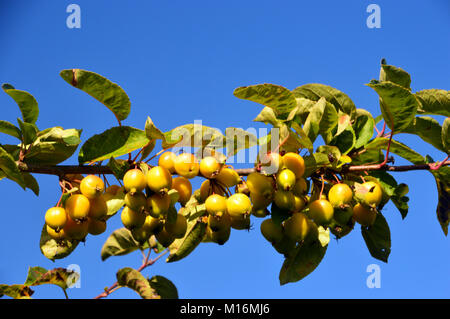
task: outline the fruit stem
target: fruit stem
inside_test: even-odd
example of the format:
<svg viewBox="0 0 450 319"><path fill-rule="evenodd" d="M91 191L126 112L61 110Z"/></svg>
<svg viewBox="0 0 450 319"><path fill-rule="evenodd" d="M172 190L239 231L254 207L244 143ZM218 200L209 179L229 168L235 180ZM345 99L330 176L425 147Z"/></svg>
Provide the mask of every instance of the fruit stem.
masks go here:
<svg viewBox="0 0 450 319"><path fill-rule="evenodd" d="M319 196L319 199L321 199L323 193L324 187L324 176L322 173L321 178L322 182L321 189Z"/></svg>

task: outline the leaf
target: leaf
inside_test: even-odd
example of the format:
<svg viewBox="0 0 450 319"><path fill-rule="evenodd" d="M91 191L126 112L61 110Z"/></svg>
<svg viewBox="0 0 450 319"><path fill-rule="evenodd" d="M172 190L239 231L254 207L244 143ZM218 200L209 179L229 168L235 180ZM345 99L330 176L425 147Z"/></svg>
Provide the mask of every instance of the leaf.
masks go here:
<svg viewBox="0 0 450 319"><path fill-rule="evenodd" d="M249 100L263 105L269 107L273 109L277 115L288 113L297 106L296 100L293 94L287 89L281 86L272 84L259 84L257 85L248 86L244 87L240 87L234 90L234 95L239 98Z"/></svg>
<svg viewBox="0 0 450 319"><path fill-rule="evenodd" d="M119 256L128 254L135 251L139 249L144 249L148 248L148 244L145 244L142 246L133 238L131 233L128 229L124 228L119 228L112 233L105 242L102 248L101 253L101 257L102 261L103 261L112 256Z"/></svg>
<svg viewBox="0 0 450 319"><path fill-rule="evenodd" d="M181 239L177 239L169 246L170 254L167 259L167 262L171 262L178 261L184 258L190 254L201 242L206 232L206 224L200 220L198 220L194 222L192 221L188 222L188 228L185 236Z"/></svg>
<svg viewBox="0 0 450 319"><path fill-rule="evenodd" d="M178 291L175 285L168 279L162 276L157 275L152 277L152 278L148 280L151 287L156 293L158 295L163 299L177 299L179 298L178 293Z"/></svg>
<svg viewBox="0 0 450 319"><path fill-rule="evenodd" d="M425 160L422 155L414 151L410 148L404 144L394 140L391 141L390 152L391 152L400 156L414 164L424 164ZM386 149L388 144L389 139L382 137L377 137L372 141L364 147L369 150L372 149L376 150L381 148L382 149Z"/></svg>
<svg viewBox="0 0 450 319"><path fill-rule="evenodd" d="M343 112L349 115L353 120L356 110L356 108L352 100L344 93L330 86L322 84L313 83L300 86L293 90L292 92L296 98L305 98L310 100L317 101L322 97L323 97L330 103L334 105L337 111L341 110Z"/></svg>
<svg viewBox="0 0 450 319"><path fill-rule="evenodd" d="M450 117L449 117L445 119L442 126L442 142L444 151L448 154L450 153Z"/></svg>
<svg viewBox="0 0 450 319"><path fill-rule="evenodd" d="M382 81L389 81L399 85L405 88L410 89L411 79L410 74L405 71L402 69L391 65L383 64L381 66L379 80Z"/></svg>
<svg viewBox="0 0 450 319"><path fill-rule="evenodd" d="M21 135L21 130L11 123L7 121L0 120L0 132L3 133L4 133L17 138L20 139Z"/></svg>
<svg viewBox="0 0 450 319"><path fill-rule="evenodd" d="M21 134L24 144L28 145L32 143L36 140L38 131L39 131L35 124L23 122L18 117L17 121L18 121L21 132Z"/></svg>
<svg viewBox="0 0 450 319"><path fill-rule="evenodd" d="M37 196L39 196L39 185L37 181L31 174L24 172L22 174L25 184L26 188L28 188L32 190L35 194Z"/></svg>
<svg viewBox="0 0 450 319"><path fill-rule="evenodd" d="M10 285L0 284L0 296L5 295L15 299L29 299L34 292L32 289L25 285L21 284Z"/></svg>
<svg viewBox="0 0 450 319"><path fill-rule="evenodd" d="M250 148L257 145L258 141L257 137L253 134L240 128L229 127L225 129L226 133L226 151L228 157L233 156L242 150Z"/></svg>
<svg viewBox="0 0 450 319"><path fill-rule="evenodd" d="M340 135L334 137L329 143L330 145L337 146L342 154L345 155L349 153L352 149L354 149L356 142L356 138L355 133L352 126L348 126Z"/></svg>
<svg viewBox="0 0 450 319"><path fill-rule="evenodd" d="M145 125L145 131L146 135L149 140L155 140L160 139L164 141L165 141L165 138L164 133L161 132L155 125L149 116L148 115Z"/></svg>
<svg viewBox="0 0 450 319"><path fill-rule="evenodd" d="M72 156L81 141L80 138L81 130L73 129L64 129L60 127L53 127L40 132L37 134L37 138L33 143L25 156L24 162L28 164L55 165L60 163Z"/></svg>
<svg viewBox="0 0 450 319"><path fill-rule="evenodd" d="M283 285L292 282L297 282L305 277L315 270L320 263L324 256L328 246L322 246L321 242L317 239L312 241L308 241L303 244L298 246L294 251L284 262L280 271L279 277L280 285Z"/></svg>
<svg viewBox="0 0 450 319"><path fill-rule="evenodd" d="M143 151L142 149L140 160L141 162L148 157L154 148L156 144L156 142L155 140L151 140L145 147L144 145Z"/></svg>
<svg viewBox="0 0 450 319"><path fill-rule="evenodd" d="M8 84L3 84L2 87L5 92L17 103L22 114L22 117L25 122L34 124L38 118L39 112L38 104L33 96L29 93L25 91L17 90L12 86Z"/></svg>
<svg viewBox="0 0 450 319"><path fill-rule="evenodd" d="M29 267L28 274L25 285L30 286L36 286L46 284L51 284L56 285L60 287L65 290L75 284L79 279L80 275L74 271L62 268L56 268L51 270L47 270L41 267Z"/></svg>
<svg viewBox="0 0 450 319"><path fill-rule="evenodd" d="M274 109L269 107L264 107L263 109L253 121L260 122L262 122L266 124L270 124L275 127L279 126L280 124L280 120L278 119Z"/></svg>
<svg viewBox="0 0 450 319"><path fill-rule="evenodd" d="M177 127L170 131L164 133L164 138L162 142L162 147L165 149L173 147L197 147L204 148L207 146L214 148L222 148L224 144L225 138L221 132L216 129L196 123L192 124L188 124Z"/></svg>
<svg viewBox="0 0 450 319"><path fill-rule="evenodd" d="M116 275L118 284L120 286L127 287L135 291L144 299L159 299L159 297L151 286L149 282L141 273L134 269L127 267L119 270Z"/></svg>
<svg viewBox="0 0 450 319"><path fill-rule="evenodd" d="M440 223L446 237L448 233L448 227L450 219L450 167L442 167L437 170L430 171L435 178L438 192L438 205L436 211L437 216L439 223Z"/></svg>
<svg viewBox="0 0 450 319"><path fill-rule="evenodd" d="M320 122L320 134L325 135L333 130L339 123L340 119L338 115L338 113L335 108L331 103L327 102L326 103ZM346 118L350 119L350 118L346 113L345 116Z"/></svg>
<svg viewBox="0 0 450 319"><path fill-rule="evenodd" d="M120 180L122 180L125 174L130 168L130 164L127 160L117 159L117 160L112 157L111 157L107 165L111 170L116 178Z"/></svg>
<svg viewBox="0 0 450 319"><path fill-rule="evenodd" d="M77 88L85 92L103 104L114 113L119 122L126 119L129 115L131 104L129 98L125 92L121 87L102 76L93 72L77 69L67 69L60 72L61 77L68 83Z"/></svg>
<svg viewBox="0 0 450 319"><path fill-rule="evenodd" d="M279 207L274 203L272 203L271 208L271 217L274 223L278 225L281 225L282 222L290 217L293 214L288 210L286 210Z"/></svg>
<svg viewBox="0 0 450 319"><path fill-rule="evenodd" d="M124 189L122 188L114 195L108 195L104 194L103 196L106 201L107 206L108 210L107 213L107 217L108 219L113 216L123 207L125 202L124 200L125 196Z"/></svg>
<svg viewBox="0 0 450 319"><path fill-rule="evenodd" d="M0 168L6 176L6 177L10 179L18 184L24 189L26 188L26 185L23 177L13 157L2 147L0 147Z"/></svg>
<svg viewBox="0 0 450 319"><path fill-rule="evenodd" d="M420 114L427 114L442 115L450 118L450 91L437 89L428 89L416 92L415 95L417 99L420 103L419 107L417 111Z"/></svg>
<svg viewBox="0 0 450 319"><path fill-rule="evenodd" d="M303 127L304 132L306 133L311 141L314 142L318 135L320 130L320 122L324 112L326 105L326 101L324 98L320 98L319 100L310 111L310 112L307 118Z"/></svg>
<svg viewBox="0 0 450 319"><path fill-rule="evenodd" d="M422 117L415 117L414 121L406 128L398 133L405 133L414 134L418 136L423 140L428 143L429 143L438 149L445 152L444 146L443 145L443 141L441 137L443 130L438 121L431 117L424 116Z"/></svg>
<svg viewBox="0 0 450 319"><path fill-rule="evenodd" d="M358 148L362 147L370 141L374 134L374 130L375 122L371 114L367 111L363 109L357 109L355 122L353 128L355 132L356 140L354 147Z"/></svg>
<svg viewBox="0 0 450 319"><path fill-rule="evenodd" d="M373 81L367 85L375 90L378 94L380 98L380 106L383 117L388 127L397 131L401 131L409 126L413 120L419 105L418 101L412 93L407 89L394 83L387 81L383 82Z"/></svg>
<svg viewBox="0 0 450 319"><path fill-rule="evenodd" d="M150 142L144 131L128 126L118 126L109 129L102 133L91 137L82 145L78 158L80 164L91 162L107 160L114 156L115 158L129 153L145 146Z"/></svg>
<svg viewBox="0 0 450 319"><path fill-rule="evenodd" d="M72 253L78 245L80 241L74 240L63 240L58 242L50 237L47 233L46 229L46 225L44 224L41 234L40 243L40 249L43 255L47 258L53 261L56 259L61 259L66 257Z"/></svg>
<svg viewBox="0 0 450 319"><path fill-rule="evenodd" d="M363 237L371 255L375 258L382 261L387 263L389 255L391 251L391 243L390 232L389 227L384 217L381 213L378 213L373 225L369 227L361 227Z"/></svg>
<svg viewBox="0 0 450 319"><path fill-rule="evenodd" d="M322 153L326 155L328 159L328 162L334 166L336 166L339 161L341 157L341 153L339 149L335 146L326 145L322 145L317 148L316 153Z"/></svg>
<svg viewBox="0 0 450 319"><path fill-rule="evenodd" d="M296 139L301 146L303 148L308 149L312 154L313 148L313 144L309 138L306 133L297 123L293 122L291 125L292 129L295 131L296 135Z"/></svg>

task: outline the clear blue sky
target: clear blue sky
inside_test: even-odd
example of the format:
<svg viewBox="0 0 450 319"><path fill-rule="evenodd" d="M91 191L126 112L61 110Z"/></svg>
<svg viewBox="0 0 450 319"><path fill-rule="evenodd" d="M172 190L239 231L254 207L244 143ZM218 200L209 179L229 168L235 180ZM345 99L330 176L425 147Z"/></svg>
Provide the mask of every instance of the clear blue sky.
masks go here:
<svg viewBox="0 0 450 319"><path fill-rule="evenodd" d="M221 3L217 1L44 1L2 0L0 4L0 83L6 82L34 94L41 108L37 125L42 129L58 125L68 128L83 128L82 140L116 125L114 115L86 94L71 87L59 77L60 69L79 68L100 73L123 87L132 101L132 111L125 124L143 129L148 114L163 131L200 119L206 125L224 129L229 126L246 128L257 125L252 120L261 109L257 104L237 99L231 92L238 86L269 82L292 89L302 84L317 82L333 86L347 93L358 106L379 115L377 94L364 84L378 77L380 58L385 57L389 63L403 68L411 74L413 91L429 88L450 89L450 5L448 1L375 1L381 8L381 29L368 29L366 7L373 1L228 1ZM434 180L428 172L396 173L397 179L410 185L410 211L405 221L392 204L387 205L383 212L391 228L392 251L387 265L371 257L358 228L339 242L331 241L325 258L316 270L301 282L279 286L278 275L283 259L262 237L259 231L260 220L254 219L254 231L233 231L230 241L224 246L204 244L182 261L170 264L161 262L145 271L145 275L161 274L176 283L181 298L450 298L450 240L444 236L436 217L437 193ZM63 267L73 264L81 265L81 289L70 289L69 296L73 298L92 298L115 281L115 271L124 266L139 267L142 258L138 252L122 257L113 257L103 263L100 259L100 250L108 234L90 238L67 258L52 263L39 252L39 239L45 211L59 199L57 178L50 176L38 176L42 193L38 198L30 191L25 192L12 182L4 180L0 182L2 202L0 230L0 283L24 283L28 266ZM0 93L1 119L15 122L20 113L12 98ZM81 5L82 29L67 29L66 24L66 8L71 2ZM400 140L422 152L440 160L443 155L417 138L399 135ZM381 289L368 289L366 267L373 262L381 267ZM36 287L36 298L63 298L61 289L51 286ZM133 298L138 296L130 290L120 289L111 298ZM121 226L117 215L108 225L108 233ZM1 143L13 142L7 137L1 136ZM77 163L76 154L65 163Z"/></svg>

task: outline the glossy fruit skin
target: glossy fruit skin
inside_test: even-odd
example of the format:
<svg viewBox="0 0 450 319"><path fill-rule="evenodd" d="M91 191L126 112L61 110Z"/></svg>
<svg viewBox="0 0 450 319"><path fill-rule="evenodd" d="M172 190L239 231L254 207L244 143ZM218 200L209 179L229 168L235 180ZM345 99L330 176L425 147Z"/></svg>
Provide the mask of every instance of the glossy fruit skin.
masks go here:
<svg viewBox="0 0 450 319"><path fill-rule="evenodd" d="M286 168L291 170L295 175L297 179L303 177L305 170L305 165L303 157L296 153L290 152L288 152L282 156L282 165L281 169L282 169Z"/></svg>
<svg viewBox="0 0 450 319"><path fill-rule="evenodd" d="M271 203L273 199L272 196L268 197L265 197L257 193L251 193L250 196L251 201L253 205L253 209L259 210L257 209L263 209L269 206Z"/></svg>
<svg viewBox="0 0 450 319"><path fill-rule="evenodd" d="M255 208L253 205L252 209L251 214L252 215L258 218L263 218L269 215L270 215L270 211L266 208Z"/></svg>
<svg viewBox="0 0 450 319"><path fill-rule="evenodd" d="M62 229L67 221L67 214L64 208L60 207L52 207L47 210L45 214L45 223L51 228L55 230L59 230Z"/></svg>
<svg viewBox="0 0 450 319"><path fill-rule="evenodd" d="M328 193L328 198L333 207L339 207L341 206L350 204L353 198L353 192L351 188L347 184L341 183L339 183L332 186Z"/></svg>
<svg viewBox="0 0 450 319"><path fill-rule="evenodd" d="M165 216L167 213L170 207L171 202L170 197L168 194L154 194L147 198L147 206L146 210L148 211L149 215L155 218L159 218Z"/></svg>
<svg viewBox="0 0 450 319"><path fill-rule="evenodd" d="M353 219L357 222L363 226L369 226L373 225L376 219L377 215L377 211L366 206L360 203L359 203L354 206L353 211Z"/></svg>
<svg viewBox="0 0 450 319"><path fill-rule="evenodd" d="M280 189L286 191L288 191L293 189L296 183L296 176L291 170L287 169L282 169L277 175L276 182L279 190Z"/></svg>
<svg viewBox="0 0 450 319"><path fill-rule="evenodd" d="M199 169L201 174L206 178L216 178L216 177L219 173L221 166L216 158L211 156L206 156L208 157L205 157L201 160Z"/></svg>
<svg viewBox="0 0 450 319"><path fill-rule="evenodd" d="M163 228L164 224L162 220L158 218L155 218L147 214L144 224L140 227L146 230L148 232L154 234L158 232Z"/></svg>
<svg viewBox="0 0 450 319"><path fill-rule="evenodd" d="M104 184L103 180L99 177L94 175L89 175L84 178L83 179L80 184L80 190L83 195L90 199L92 199L100 196L103 192L105 187Z"/></svg>
<svg viewBox="0 0 450 319"><path fill-rule="evenodd" d="M302 213L294 213L289 219L285 220L284 225L284 233L291 239L297 242L304 240L308 234L309 226L306 215Z"/></svg>
<svg viewBox="0 0 450 319"><path fill-rule="evenodd" d="M139 227L141 228L136 228L132 230L131 231L132 237L137 241L142 244L146 242L152 235L152 233L147 230L143 227Z"/></svg>
<svg viewBox="0 0 450 319"><path fill-rule="evenodd" d="M263 236L266 240L273 244L279 242L283 239L283 227L279 224L274 223L271 217L263 221L260 226L260 229Z"/></svg>
<svg viewBox="0 0 450 319"><path fill-rule="evenodd" d="M262 154L264 155L260 156L259 161L261 168L261 172L264 174L269 174L269 175L278 173L282 165L282 157L279 153L273 152L269 152L271 153Z"/></svg>
<svg viewBox="0 0 450 319"><path fill-rule="evenodd" d="M48 225L46 227L47 234L53 239L57 241L59 241L65 239L66 237L63 229L62 229L57 232L52 228Z"/></svg>
<svg viewBox="0 0 450 319"><path fill-rule="evenodd" d="M147 216L143 213L135 211L126 206L125 206L122 211L121 216L121 220L124 226L125 227L130 230L137 228L142 227L145 221L146 217Z"/></svg>
<svg viewBox="0 0 450 319"><path fill-rule="evenodd" d="M172 177L170 173L166 168L158 166L157 166L150 169L147 174L147 186L154 192L168 191L172 186Z"/></svg>
<svg viewBox="0 0 450 319"><path fill-rule="evenodd" d="M225 228L230 228L231 226L231 218L228 213L225 213L220 216L216 215L209 215L208 218L208 223L209 229L210 227L212 231L218 231Z"/></svg>
<svg viewBox="0 0 450 319"><path fill-rule="evenodd" d="M246 216L238 217L231 217L231 228L238 230L250 230L251 226L251 223L250 216L244 215Z"/></svg>
<svg viewBox="0 0 450 319"><path fill-rule="evenodd" d="M213 194L217 194L222 196L225 194L224 193L223 189L222 189L213 183L211 188L211 181L208 179L202 182L200 189L200 200L203 202L205 202L208 197Z"/></svg>
<svg viewBox="0 0 450 319"><path fill-rule="evenodd" d="M209 229L209 234L208 234L212 242L216 243L220 245L224 245L228 240L230 236L231 232L231 228L229 227L225 227L227 228L223 228L217 231L213 231Z"/></svg>
<svg viewBox="0 0 450 319"><path fill-rule="evenodd" d="M205 206L206 210L209 214L214 216L219 214L221 215L227 212L227 200L226 198L222 196L217 194L213 194L208 197L205 202Z"/></svg>
<svg viewBox="0 0 450 319"><path fill-rule="evenodd" d="M175 222L173 223L168 223L168 221L165 222L164 227L167 232L171 235L176 238L183 238L186 233L187 229L187 221L184 215L180 214L177 214L177 218Z"/></svg>
<svg viewBox="0 0 450 319"><path fill-rule="evenodd" d="M306 206L306 201L300 196L295 196L294 194L294 212L301 212Z"/></svg>
<svg viewBox="0 0 450 319"><path fill-rule="evenodd" d="M237 193L239 194L234 194L231 196L226 200L227 204L227 211L231 218L241 218L242 216L246 216L250 214L252 209L252 205L249 197L243 194Z"/></svg>
<svg viewBox="0 0 450 319"><path fill-rule="evenodd" d="M94 235L99 235L105 232L107 227L107 223L105 221L101 220L97 220L89 218L87 222L88 224L88 233Z"/></svg>
<svg viewBox="0 0 450 319"><path fill-rule="evenodd" d="M280 208L285 210L289 210L291 211L295 209L295 198L294 193L286 191L278 190L275 192L274 199L274 203Z"/></svg>
<svg viewBox="0 0 450 319"><path fill-rule="evenodd" d="M198 175L200 167L200 166L196 157L192 154L187 153L183 153L177 156L174 164L175 170L177 174L184 177L188 179L191 179Z"/></svg>
<svg viewBox="0 0 450 319"><path fill-rule="evenodd" d="M82 220L87 218L89 213L90 208L90 204L89 199L85 196L81 194L76 194L72 195L66 200L65 205L65 209L68 215L71 218L75 220Z"/></svg>
<svg viewBox="0 0 450 319"><path fill-rule="evenodd" d="M334 210L334 219L337 223L338 224L343 226L348 224L352 218L353 214L353 207L349 206L350 207L342 208L344 209L336 208Z"/></svg>
<svg viewBox="0 0 450 319"><path fill-rule="evenodd" d="M160 156L158 161L158 165L167 169L170 173L174 174L176 172L175 169L174 163L177 156L175 153L168 151L166 152L165 152Z"/></svg>
<svg viewBox="0 0 450 319"><path fill-rule="evenodd" d="M375 182L371 181L362 184L362 186L366 188L368 192L364 194L363 199L363 203L368 206L375 207L379 205L382 200L382 190L380 186L380 185Z"/></svg>
<svg viewBox="0 0 450 319"><path fill-rule="evenodd" d="M307 183L305 179L301 177L302 178L297 179L297 180L292 190L293 194L297 196L302 196L306 194L308 190L308 188Z"/></svg>
<svg viewBox="0 0 450 319"><path fill-rule="evenodd" d="M184 177L180 176L175 178L174 178L172 182L172 188L178 191L179 197L178 201L184 206L190 199L192 195L192 186L189 180Z"/></svg>
<svg viewBox="0 0 450 319"><path fill-rule="evenodd" d="M66 238L71 239L78 240L82 240L87 236L89 224L88 224L87 220L79 223L69 217L63 229L63 230L65 234Z"/></svg>
<svg viewBox="0 0 450 319"><path fill-rule="evenodd" d="M124 198L125 204L127 206L133 210L137 212L141 212L146 208L147 204L147 199L145 195L141 192L137 192L133 193L130 192L126 194Z"/></svg>
<svg viewBox="0 0 450 319"><path fill-rule="evenodd" d="M90 219L101 220L105 220L107 216L108 209L107 204L103 196L93 199L89 199L90 205L88 216Z"/></svg>
<svg viewBox="0 0 450 319"><path fill-rule="evenodd" d="M234 186L241 182L241 179L239 175L236 171L232 169L227 167L223 167L219 172L215 179L223 185L229 188Z"/></svg>
<svg viewBox="0 0 450 319"><path fill-rule="evenodd" d="M309 215L312 220L318 225L326 225L332 220L334 212L334 208L333 207L328 200L323 199L319 199L314 201L309 204Z"/></svg>
<svg viewBox="0 0 450 319"><path fill-rule="evenodd" d="M133 193L138 192L142 192L145 188L147 185L147 179L144 173L139 169L131 169L126 172L123 179L125 191Z"/></svg>
<svg viewBox="0 0 450 319"><path fill-rule="evenodd" d="M252 172L254 173L249 174L246 181L247 186L251 194L252 193L256 193L261 195L265 197L271 196L273 192L273 185L272 180L268 177L262 174L256 172Z"/></svg>
<svg viewBox="0 0 450 319"><path fill-rule="evenodd" d="M170 246L175 239L176 238L169 233L163 228L160 232L156 233L155 236L157 240L163 247L167 247Z"/></svg>

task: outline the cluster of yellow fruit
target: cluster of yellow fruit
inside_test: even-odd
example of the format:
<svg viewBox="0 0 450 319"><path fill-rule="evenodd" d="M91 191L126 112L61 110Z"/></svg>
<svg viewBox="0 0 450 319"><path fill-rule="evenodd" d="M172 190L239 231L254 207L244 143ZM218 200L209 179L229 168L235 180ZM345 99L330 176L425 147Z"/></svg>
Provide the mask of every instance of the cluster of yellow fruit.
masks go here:
<svg viewBox="0 0 450 319"><path fill-rule="evenodd" d="M70 195L65 202L63 207L53 207L47 210L45 214L46 231L50 237L56 240L70 239L79 240L83 240L88 234L97 235L101 234L106 230L107 206L105 198L103 197L105 185L102 179L94 175L89 175L81 179L79 185L79 190Z"/></svg>

